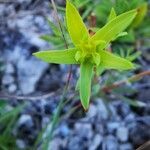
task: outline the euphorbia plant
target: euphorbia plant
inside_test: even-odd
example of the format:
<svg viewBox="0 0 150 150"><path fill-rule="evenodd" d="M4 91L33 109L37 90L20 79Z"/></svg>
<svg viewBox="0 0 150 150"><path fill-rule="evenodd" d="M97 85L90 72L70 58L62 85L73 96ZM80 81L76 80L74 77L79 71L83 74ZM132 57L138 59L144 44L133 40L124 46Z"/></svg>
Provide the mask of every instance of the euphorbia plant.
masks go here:
<svg viewBox="0 0 150 150"><path fill-rule="evenodd" d="M88 109L89 105L90 96L91 90L91 83L93 70L97 70L102 67L102 68L109 69L126 70L135 68L134 67L134 65L129 61L128 60L115 55L107 51L107 48L110 42L116 38L123 30L125 30L135 17L137 13L137 10L132 10L122 14L118 16L113 16L113 18L103 27L94 34L95 35L90 36L87 29L74 5L67 0L66 9L66 14L67 28L73 43L75 47L63 50L53 50L41 51L33 54L37 57L41 59L46 62L58 64L80 64L80 68L79 89L81 102L84 109Z"/></svg>

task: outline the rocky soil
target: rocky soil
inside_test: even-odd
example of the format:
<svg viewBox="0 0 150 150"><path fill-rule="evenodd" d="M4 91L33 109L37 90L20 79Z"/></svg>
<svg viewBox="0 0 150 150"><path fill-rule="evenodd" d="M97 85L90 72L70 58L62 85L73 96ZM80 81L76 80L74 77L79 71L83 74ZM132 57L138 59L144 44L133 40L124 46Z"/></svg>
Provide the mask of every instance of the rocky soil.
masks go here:
<svg viewBox="0 0 150 150"><path fill-rule="evenodd" d="M51 121L51 117L57 106L60 98L60 95L66 80L67 72L68 68L63 65L56 65L48 64L38 60L31 55L32 53L41 49L46 49L51 47L48 44L39 38L39 36L45 33L51 33L46 20L47 16L53 19L53 11L48 7L49 1L21 0L17 0L9 3L0 3L0 60L2 64L2 70L0 78L0 93L7 93L13 95L38 95L48 93L53 93L51 97L28 101L27 106L21 113L18 118L17 125L12 133L17 139L16 143L20 149L26 149L28 145L33 145L34 142L40 130L45 127L48 122ZM115 150L133 150L150 139L150 84L150 78L147 77L139 82L134 84L134 87L138 90L136 98L147 104L142 107L136 108L130 106L119 98L106 104L104 99L96 98L91 104L88 112L84 112L80 109L77 109L74 114L73 114L61 121L54 132L54 137L51 144L52 144L53 149L58 150ZM143 66L143 70L149 68L150 60L148 57L148 50L145 50L141 60ZM73 68L74 74L73 78L71 82L72 86L76 81L76 77L79 75L76 67ZM9 102L10 108L20 104L16 99L10 99ZM65 114L70 106L67 105L62 112ZM58 0L59 5L63 3ZM73 91L70 92L72 95Z"/></svg>

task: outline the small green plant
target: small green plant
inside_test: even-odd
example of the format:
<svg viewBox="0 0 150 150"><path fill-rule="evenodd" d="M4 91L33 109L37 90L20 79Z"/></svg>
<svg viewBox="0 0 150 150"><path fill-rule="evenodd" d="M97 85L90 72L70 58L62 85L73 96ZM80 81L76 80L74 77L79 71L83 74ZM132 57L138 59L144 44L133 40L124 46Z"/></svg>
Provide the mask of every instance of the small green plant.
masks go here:
<svg viewBox="0 0 150 150"><path fill-rule="evenodd" d="M135 17L137 13L136 9L126 12L118 16L114 15L113 14L114 11L112 10L108 23L103 27L97 31L94 35L90 35L78 12L73 4L67 0L66 9L66 16L67 28L70 36L75 47L63 50L55 50L43 51L32 54L46 62L60 64L78 64L81 66L80 67L79 89L81 102L85 110L88 109L89 105L90 96L91 90L91 82L93 75L94 70L98 75L98 73L101 68L108 69L126 70L135 68L133 63L132 63L128 60L115 55L107 51L110 42L115 39L128 27Z"/></svg>
<svg viewBox="0 0 150 150"><path fill-rule="evenodd" d="M9 110L8 112L7 107L9 107L8 103L5 101L0 99L0 133L1 131L0 138L0 149L2 150L6 150L10 149L11 146L11 149L15 149L16 150L18 149L16 143L16 138L13 136L12 131L15 126L16 126L16 122L19 114L25 106L25 104L21 104L21 105L11 109L12 110Z"/></svg>

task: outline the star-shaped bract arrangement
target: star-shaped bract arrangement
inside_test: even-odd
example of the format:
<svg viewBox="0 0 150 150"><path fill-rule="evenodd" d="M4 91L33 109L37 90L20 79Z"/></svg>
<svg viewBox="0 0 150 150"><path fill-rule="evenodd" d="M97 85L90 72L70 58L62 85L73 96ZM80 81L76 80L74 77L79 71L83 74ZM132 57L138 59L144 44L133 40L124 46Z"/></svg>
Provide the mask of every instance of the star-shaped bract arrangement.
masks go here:
<svg viewBox="0 0 150 150"><path fill-rule="evenodd" d="M134 67L134 65L129 61L128 60L115 55L107 51L106 48L107 48L109 43L113 40L124 30L125 30L135 17L137 13L136 9L129 11L118 16L114 15L113 16L114 13L112 9L112 15L109 16L112 18L105 26L100 29L92 36L88 33L88 30L82 20L82 19L77 10L73 4L67 0L66 9L66 16L67 28L73 43L75 47L73 48L62 50L53 50L41 51L33 54L33 55L42 60L49 63L62 64L78 64L81 66L80 67L79 89L81 102L85 110L88 109L89 105L91 89L91 82L92 78L93 68L99 69L101 67L108 69L126 70L135 68Z"/></svg>

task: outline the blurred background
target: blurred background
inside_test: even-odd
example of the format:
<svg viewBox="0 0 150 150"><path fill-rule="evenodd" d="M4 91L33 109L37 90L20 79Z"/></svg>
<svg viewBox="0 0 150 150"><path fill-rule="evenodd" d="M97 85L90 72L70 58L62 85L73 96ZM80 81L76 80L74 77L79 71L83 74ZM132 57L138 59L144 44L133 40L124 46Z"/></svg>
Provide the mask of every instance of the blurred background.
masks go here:
<svg viewBox="0 0 150 150"><path fill-rule="evenodd" d="M102 27L106 22L112 7L113 7L118 15L124 12L135 8L139 8L140 14L136 20L127 29L128 35L119 38L110 45L110 50L114 53L130 60L136 64L136 68L132 71L127 71L119 72L112 70L101 70L102 75L98 78L94 79L93 84L91 102L90 107L86 113L80 105L80 100L78 94L75 90L77 80L79 76L79 70L78 66L72 66L72 75L68 91L63 102L61 99L68 74L69 66L63 65L58 65L45 63L35 58L32 53L42 50L51 49L64 49L65 44L57 19L56 14L50 1L46 0L0 0L0 150L59 150L133 150L150 140L150 79L149 75L150 65L150 14L149 10L150 1L144 0L72 0L80 12L89 30L94 31L98 28ZM72 46L71 41L66 29L65 18L65 0L55 0L55 2L61 24L68 46Z"/></svg>

